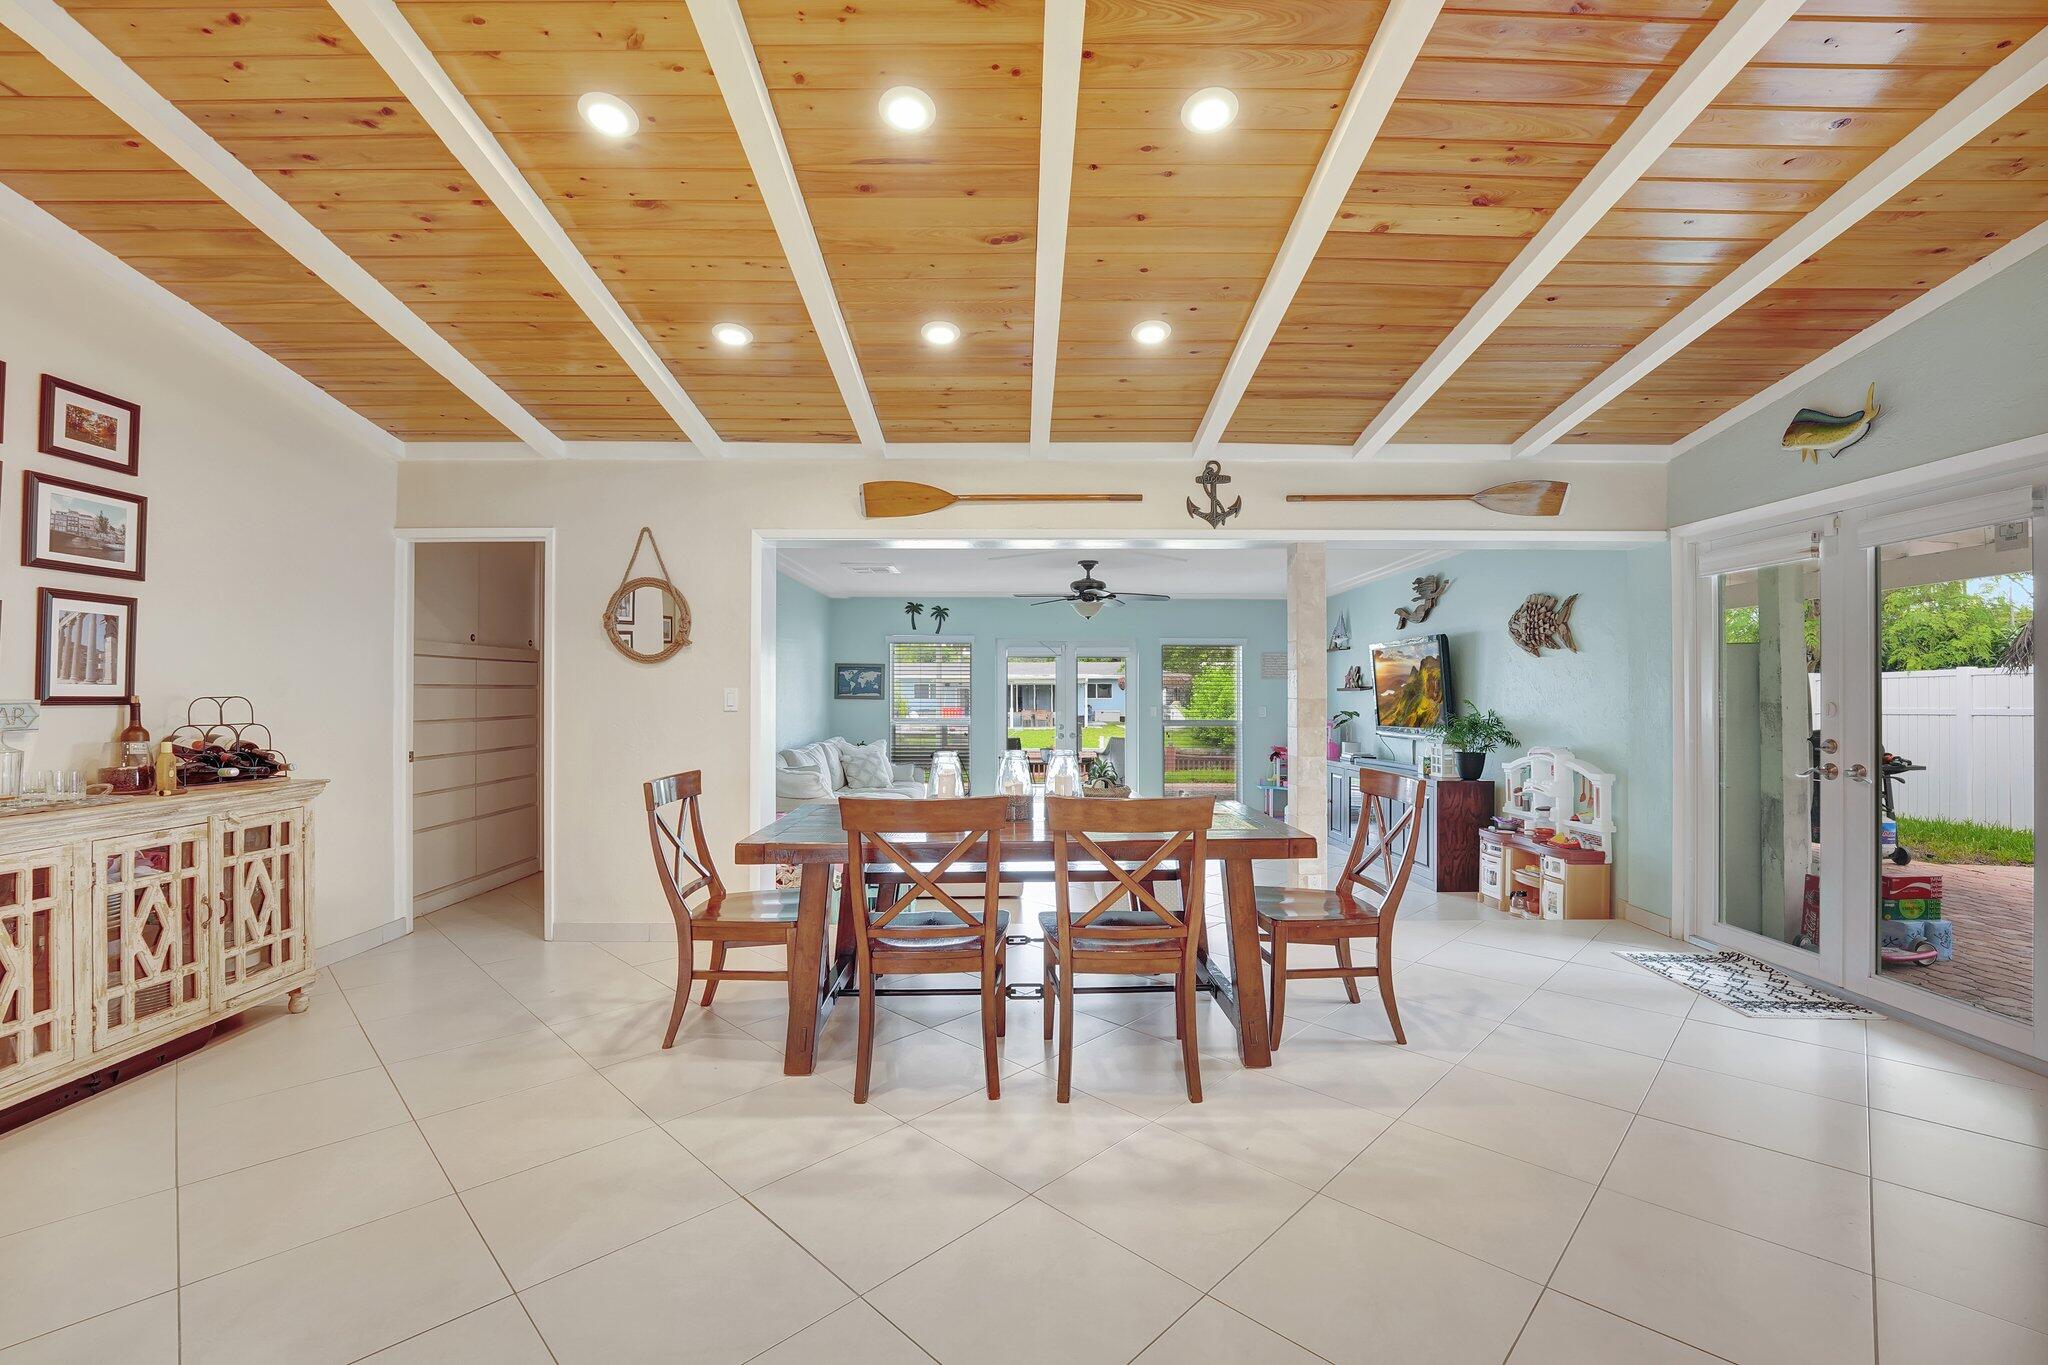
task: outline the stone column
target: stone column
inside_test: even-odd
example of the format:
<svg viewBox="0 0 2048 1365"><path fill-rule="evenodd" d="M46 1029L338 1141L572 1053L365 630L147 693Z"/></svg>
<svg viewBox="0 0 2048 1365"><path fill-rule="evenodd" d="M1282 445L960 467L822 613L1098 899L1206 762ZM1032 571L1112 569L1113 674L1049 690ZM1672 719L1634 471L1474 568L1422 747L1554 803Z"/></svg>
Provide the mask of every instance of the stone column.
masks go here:
<svg viewBox="0 0 2048 1365"><path fill-rule="evenodd" d="M1288 547L1288 666L1289 824L1317 838L1317 857L1290 865L1289 878L1296 885L1321 887L1326 884L1326 870L1329 688L1327 644L1326 548L1322 542L1300 542Z"/></svg>

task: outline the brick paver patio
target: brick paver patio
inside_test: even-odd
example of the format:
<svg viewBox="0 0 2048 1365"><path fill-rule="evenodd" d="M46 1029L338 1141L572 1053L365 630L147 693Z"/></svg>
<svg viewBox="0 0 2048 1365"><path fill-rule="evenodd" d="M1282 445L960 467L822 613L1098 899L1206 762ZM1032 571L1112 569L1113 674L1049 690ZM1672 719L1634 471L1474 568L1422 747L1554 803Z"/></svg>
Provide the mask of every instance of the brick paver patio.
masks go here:
<svg viewBox="0 0 2048 1365"><path fill-rule="evenodd" d="M1893 978L2022 1022L2033 1020L2034 868L2016 866L1939 864L1920 860L1914 863L1943 877L1943 915L1954 924L1955 954L1951 962L1891 969Z"/></svg>

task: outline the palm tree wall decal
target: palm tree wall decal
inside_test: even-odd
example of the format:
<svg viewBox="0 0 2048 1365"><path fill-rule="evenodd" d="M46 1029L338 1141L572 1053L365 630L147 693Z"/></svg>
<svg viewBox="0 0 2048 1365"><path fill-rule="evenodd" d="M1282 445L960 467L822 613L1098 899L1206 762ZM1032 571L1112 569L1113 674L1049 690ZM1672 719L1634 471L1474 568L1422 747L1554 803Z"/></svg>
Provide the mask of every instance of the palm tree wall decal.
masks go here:
<svg viewBox="0 0 2048 1365"><path fill-rule="evenodd" d="M910 618L912 632L917 631L918 621L924 611L922 603L911 601L905 603L904 612Z"/></svg>

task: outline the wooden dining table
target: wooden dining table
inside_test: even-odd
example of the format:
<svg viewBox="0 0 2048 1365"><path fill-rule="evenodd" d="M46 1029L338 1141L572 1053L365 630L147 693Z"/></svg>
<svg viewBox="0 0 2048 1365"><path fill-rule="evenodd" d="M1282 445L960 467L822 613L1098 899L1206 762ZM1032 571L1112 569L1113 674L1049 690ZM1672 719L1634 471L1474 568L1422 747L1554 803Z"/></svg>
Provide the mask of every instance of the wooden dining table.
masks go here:
<svg viewBox="0 0 2048 1365"><path fill-rule="evenodd" d="M817 1041L823 1022L853 971L850 925L828 936L834 912L833 871L847 866L848 845L836 802L819 802L797 807L736 844L735 861L742 865L796 865L800 870L799 920L789 964L789 1005L784 1062L785 1075L808 1075L815 1067ZM1253 865L1255 860L1306 860L1320 856L1314 837L1234 800L1217 802L1207 844L1208 859L1221 865L1228 924L1228 963L1204 960L1202 982L1237 1028L1240 1058L1246 1067L1271 1066L1268 1014L1257 931ZM1034 796L1030 818L1005 825L1000 836L1004 865L1050 864L1054 846L1046 831L1042 798ZM1123 861L1142 862L1164 842L1162 836L1132 835L1098 840L1105 852ZM937 861L952 848L958 836L892 840L916 858Z"/></svg>

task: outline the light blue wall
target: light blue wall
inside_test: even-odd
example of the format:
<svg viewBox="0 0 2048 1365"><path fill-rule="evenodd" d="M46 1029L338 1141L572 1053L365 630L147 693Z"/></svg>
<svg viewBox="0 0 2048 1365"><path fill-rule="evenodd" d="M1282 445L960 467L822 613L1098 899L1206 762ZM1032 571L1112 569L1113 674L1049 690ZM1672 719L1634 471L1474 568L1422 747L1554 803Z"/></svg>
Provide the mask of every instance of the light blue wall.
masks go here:
<svg viewBox="0 0 2048 1365"><path fill-rule="evenodd" d="M1746 508L2038 434L2048 430L2048 382L2044 382L2044 357L2048 357L2048 252L2039 252L1686 453L1669 466L1667 509L1671 526ZM1868 383L1875 381L1883 413L1871 434L1837 459L1823 458L1817 467L1778 447L1784 428L1801 406L1845 414L1861 408Z"/></svg>
<svg viewBox="0 0 2048 1365"><path fill-rule="evenodd" d="M1159 656L1163 640L1243 641L1244 645L1243 766L1247 799L1257 799L1256 782L1266 773L1269 748L1285 741L1287 694L1285 678L1260 678L1260 654L1286 651L1287 624L1284 600L1185 600L1111 607L1087 622L1065 606L1034 606L1008 598L936 599L953 611L940 638L971 640L975 737L969 763L977 785L994 774L1002 750L1003 714L1001 643L1076 641L1093 644L1133 646L1135 670L1131 727L1135 789L1141 794L1159 793ZM798 681L786 657L778 660L779 748L838 734L853 739L883 739L887 730L885 702L831 700L831 666L837 662L883 662L889 636L911 634L901 598L824 599L829 646L809 685L811 698L825 698L822 722L801 733L792 718ZM931 638L933 626L927 613L915 634Z"/></svg>
<svg viewBox="0 0 2048 1365"><path fill-rule="evenodd" d="M1411 573L1373 582L1330 598L1330 620L1348 610L1354 649L1329 656L1332 709L1361 711L1344 735L1385 756L1407 760L1413 748L1407 739L1373 733L1371 693L1338 691L1344 674L1354 663L1370 672L1370 644L1437 631L1448 636L1452 686L1461 708L1467 699L1499 712L1526 748L1538 744L1567 748L1619 777L1617 893L1634 905L1663 914L1669 910L1670 640L1668 549L1659 544L1632 549L1509 550L1463 552L1420 571L1444 575L1452 581L1427 624L1398 631L1392 611L1412 602ZM1530 593L1580 594L1569 621L1580 651L1548 651L1539 659L1527 655L1507 636L1507 620ZM1488 761L1487 776L1497 778L1498 756Z"/></svg>
<svg viewBox="0 0 2048 1365"><path fill-rule="evenodd" d="M778 749L804 744L821 737L829 722L831 683L829 648L829 610L832 599L785 575L778 575L776 607L776 687L777 695L776 744Z"/></svg>

